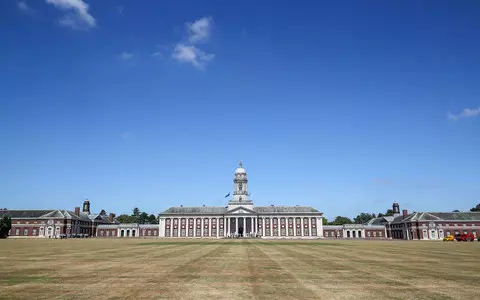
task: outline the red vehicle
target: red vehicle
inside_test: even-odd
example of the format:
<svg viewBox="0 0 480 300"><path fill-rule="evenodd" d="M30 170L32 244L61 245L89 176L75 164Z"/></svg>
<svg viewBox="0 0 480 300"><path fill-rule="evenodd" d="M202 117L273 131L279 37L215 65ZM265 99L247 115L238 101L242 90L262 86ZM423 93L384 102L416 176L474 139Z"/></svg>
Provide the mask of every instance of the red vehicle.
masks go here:
<svg viewBox="0 0 480 300"><path fill-rule="evenodd" d="M465 234L457 234L455 237L456 240L459 241L470 241L470 242L474 241L475 238L473 234L469 233Z"/></svg>

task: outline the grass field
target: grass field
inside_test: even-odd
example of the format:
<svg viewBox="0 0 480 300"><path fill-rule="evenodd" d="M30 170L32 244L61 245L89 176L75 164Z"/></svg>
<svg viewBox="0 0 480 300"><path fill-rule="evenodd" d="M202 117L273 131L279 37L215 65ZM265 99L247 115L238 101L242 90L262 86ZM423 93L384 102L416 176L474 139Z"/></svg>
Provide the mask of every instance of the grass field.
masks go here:
<svg viewBox="0 0 480 300"><path fill-rule="evenodd" d="M0 241L0 299L132 299L147 298L200 299L204 298L227 299L405 299L480 299L480 243L442 242L367 241L284 241L234 240L116 240L85 239L73 240L30 240L9 239Z"/></svg>

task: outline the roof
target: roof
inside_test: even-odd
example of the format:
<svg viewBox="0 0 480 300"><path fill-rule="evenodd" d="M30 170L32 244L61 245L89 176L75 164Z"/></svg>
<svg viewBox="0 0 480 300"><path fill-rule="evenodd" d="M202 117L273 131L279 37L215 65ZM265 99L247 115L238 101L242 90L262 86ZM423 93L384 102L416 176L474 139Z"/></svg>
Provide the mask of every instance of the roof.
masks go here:
<svg viewBox="0 0 480 300"><path fill-rule="evenodd" d="M164 211L161 215L170 214L226 214L227 212L227 207L215 207L211 206L193 207L172 207ZM254 213L321 213L314 208L306 206L258 206L253 208Z"/></svg>
<svg viewBox="0 0 480 300"><path fill-rule="evenodd" d="M172 207L163 212L162 214L222 214L226 213L227 209L226 207L217 207L207 206L204 206L200 207Z"/></svg>
<svg viewBox="0 0 480 300"><path fill-rule="evenodd" d="M319 211L312 207L304 206L256 206L258 207L254 207L254 211L260 213L319 213Z"/></svg>
<svg viewBox="0 0 480 300"><path fill-rule="evenodd" d="M93 214L89 214L85 212L81 212L77 216L73 211L65 210L4 210L0 212L0 217L7 216L13 219L25 219L23 218L40 219L52 218L69 219L86 221L90 221L94 220L98 223L110 223L109 217L105 215Z"/></svg>
<svg viewBox="0 0 480 300"><path fill-rule="evenodd" d="M417 212L409 215L405 218L400 217L395 219L393 223L409 222L424 221L480 221L480 212Z"/></svg>
<svg viewBox="0 0 480 300"><path fill-rule="evenodd" d="M44 215L53 211L55 210L7 210L5 211L0 211L0 217L7 216L11 218L38 218Z"/></svg>

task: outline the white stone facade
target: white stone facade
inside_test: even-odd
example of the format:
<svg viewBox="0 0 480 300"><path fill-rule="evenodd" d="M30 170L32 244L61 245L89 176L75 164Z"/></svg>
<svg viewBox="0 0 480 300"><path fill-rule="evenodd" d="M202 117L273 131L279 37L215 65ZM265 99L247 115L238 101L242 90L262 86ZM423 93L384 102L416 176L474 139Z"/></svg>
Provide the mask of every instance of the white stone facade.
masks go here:
<svg viewBox="0 0 480 300"><path fill-rule="evenodd" d="M322 219L322 213L312 207L298 206L256 206L249 198L247 174L241 162L235 172L234 181L233 198L226 207L172 207L160 214L159 223L159 237L185 238L225 238L242 236L243 237L284 238L323 238Z"/></svg>

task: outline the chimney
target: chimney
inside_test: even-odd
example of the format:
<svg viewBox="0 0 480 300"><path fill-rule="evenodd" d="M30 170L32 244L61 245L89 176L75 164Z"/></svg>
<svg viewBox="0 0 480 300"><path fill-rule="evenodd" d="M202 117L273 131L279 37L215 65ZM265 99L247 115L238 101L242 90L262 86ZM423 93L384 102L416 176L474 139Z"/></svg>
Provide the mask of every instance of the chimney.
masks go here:
<svg viewBox="0 0 480 300"><path fill-rule="evenodd" d="M115 213L110 213L109 216L109 220L112 224L115 217Z"/></svg>
<svg viewBox="0 0 480 300"><path fill-rule="evenodd" d="M83 206L83 212L85 212L89 214L90 214L90 204L88 199L84 201Z"/></svg>
<svg viewBox="0 0 480 300"><path fill-rule="evenodd" d="M80 212L80 207L75 207L75 215L79 216Z"/></svg>
<svg viewBox="0 0 480 300"><path fill-rule="evenodd" d="M405 219L408 215L408 210L404 209L405 210L402 210L403 219Z"/></svg>

